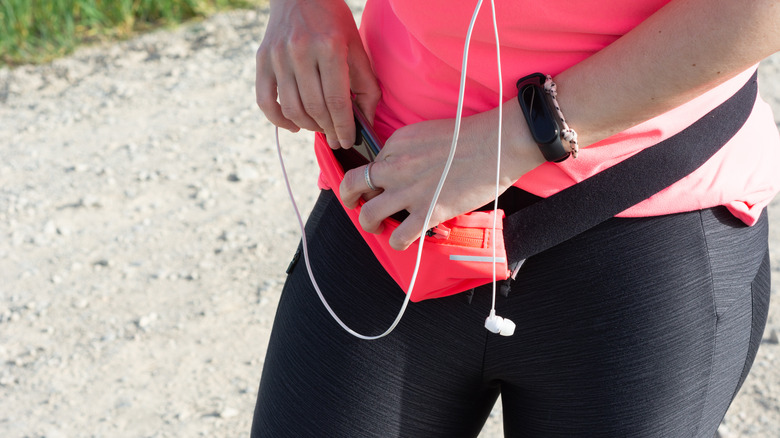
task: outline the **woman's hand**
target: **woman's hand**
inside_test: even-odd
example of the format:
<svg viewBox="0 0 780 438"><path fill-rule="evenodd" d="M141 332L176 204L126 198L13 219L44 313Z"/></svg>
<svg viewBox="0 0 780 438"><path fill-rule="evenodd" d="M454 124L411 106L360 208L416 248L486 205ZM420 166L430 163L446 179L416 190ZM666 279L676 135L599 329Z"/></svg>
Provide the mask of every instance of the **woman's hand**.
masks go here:
<svg viewBox="0 0 780 438"><path fill-rule="evenodd" d="M258 105L268 119L275 125L295 132L301 129L324 132L331 147L351 147L355 137L355 128L351 104L351 92L355 94L356 102L369 120L373 120L375 108L380 96L380 91L350 10L342 0L272 0L269 20L264 38L257 52L256 96Z"/></svg>
<svg viewBox="0 0 780 438"><path fill-rule="evenodd" d="M341 198L348 208L354 208L362 196L367 201L361 209L360 224L365 231L376 233L382 232L382 221L398 211L407 210L410 214L392 234L389 243L394 249L404 250L418 238L449 153L454 127L454 119L421 122L398 129L387 141L370 169L371 182L381 190L373 191L368 188L364 176L365 166L348 171L340 187ZM491 111L464 118L454 159L431 219L425 228L429 228L456 216L476 209L495 199L498 110ZM501 174L498 193L503 192L523 174L544 161L521 119L519 106L514 100L505 107Z"/></svg>

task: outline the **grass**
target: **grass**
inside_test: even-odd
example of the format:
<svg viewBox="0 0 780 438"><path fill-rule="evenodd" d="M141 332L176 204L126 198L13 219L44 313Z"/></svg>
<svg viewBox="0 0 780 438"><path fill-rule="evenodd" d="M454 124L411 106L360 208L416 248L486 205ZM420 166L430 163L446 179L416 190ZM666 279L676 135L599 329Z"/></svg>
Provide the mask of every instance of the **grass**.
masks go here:
<svg viewBox="0 0 780 438"><path fill-rule="evenodd" d="M81 43L110 38L126 38L137 32L161 26L172 25L194 18L203 17L222 9L250 7L262 3L264 0L0 0L0 64L13 65L45 62L69 53Z"/></svg>

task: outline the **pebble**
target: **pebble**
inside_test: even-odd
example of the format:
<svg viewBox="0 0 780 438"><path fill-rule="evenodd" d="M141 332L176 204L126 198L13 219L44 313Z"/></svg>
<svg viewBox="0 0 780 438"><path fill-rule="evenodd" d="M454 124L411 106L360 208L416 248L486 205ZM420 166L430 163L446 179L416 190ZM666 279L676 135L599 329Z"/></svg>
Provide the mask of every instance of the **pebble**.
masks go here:
<svg viewBox="0 0 780 438"><path fill-rule="evenodd" d="M718 428L716 433L715 438L733 438L733 436L726 425L725 424L721 424Z"/></svg>
<svg viewBox="0 0 780 438"><path fill-rule="evenodd" d="M227 407L223 409L217 414L220 418L228 419L226 418L231 418L235 417L239 415L239 411L236 409L229 407Z"/></svg>
<svg viewBox="0 0 780 438"><path fill-rule="evenodd" d="M51 236L57 233L57 227L53 221L49 220L44 225L44 226L43 230L44 234Z"/></svg>
<svg viewBox="0 0 780 438"><path fill-rule="evenodd" d="M16 383L16 379L11 375L8 373L3 372L5 373L1 374L0 375L0 386L8 387L13 385Z"/></svg>
<svg viewBox="0 0 780 438"><path fill-rule="evenodd" d="M182 422L183 422L187 420L191 417L191 413L186 410L182 410L176 414L176 419Z"/></svg>
<svg viewBox="0 0 780 438"><path fill-rule="evenodd" d="M780 338L778 335L778 331L775 329L771 329L765 334L764 341L765 342L769 344L773 344L775 345L780 344Z"/></svg>
<svg viewBox="0 0 780 438"><path fill-rule="evenodd" d="M194 199L202 201L206 200L211 198L211 193L208 189L201 187L194 187L194 193L190 196Z"/></svg>
<svg viewBox="0 0 780 438"><path fill-rule="evenodd" d="M101 199L96 196L88 195L81 198L77 204L78 207L91 207L98 208L103 206Z"/></svg>
<svg viewBox="0 0 780 438"><path fill-rule="evenodd" d="M111 342L117 339L117 333L113 331L108 331L101 337L101 341L106 342Z"/></svg>
<svg viewBox="0 0 780 438"><path fill-rule="evenodd" d="M99 259L93 262L93 266L98 267L109 267L113 265L113 264L110 260L106 259Z"/></svg>
<svg viewBox="0 0 780 438"><path fill-rule="evenodd" d="M65 168L65 171L68 172L82 173L88 171L90 167L86 164L80 163L79 164L73 165Z"/></svg>
<svg viewBox="0 0 780 438"><path fill-rule="evenodd" d="M232 182L248 181L252 181L260 179L260 173L254 167L246 166L241 166L235 172L228 174L228 180Z"/></svg>
<svg viewBox="0 0 780 438"><path fill-rule="evenodd" d="M150 328L153 323L157 321L158 317L157 313L151 313L141 317L136 320L136 323L138 327L145 331Z"/></svg>

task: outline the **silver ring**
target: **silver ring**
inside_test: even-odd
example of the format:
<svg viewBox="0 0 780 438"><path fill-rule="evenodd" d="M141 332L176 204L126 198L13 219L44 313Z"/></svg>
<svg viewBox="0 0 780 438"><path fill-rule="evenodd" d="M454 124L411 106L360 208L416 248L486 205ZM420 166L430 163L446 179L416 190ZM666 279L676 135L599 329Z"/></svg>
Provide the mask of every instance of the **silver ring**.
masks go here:
<svg viewBox="0 0 780 438"><path fill-rule="evenodd" d="M370 177L370 170L371 166L375 163L372 162L368 164L367 164L365 168L364 169L364 178L366 183L370 190L375 191L379 190L373 185L373 184Z"/></svg>

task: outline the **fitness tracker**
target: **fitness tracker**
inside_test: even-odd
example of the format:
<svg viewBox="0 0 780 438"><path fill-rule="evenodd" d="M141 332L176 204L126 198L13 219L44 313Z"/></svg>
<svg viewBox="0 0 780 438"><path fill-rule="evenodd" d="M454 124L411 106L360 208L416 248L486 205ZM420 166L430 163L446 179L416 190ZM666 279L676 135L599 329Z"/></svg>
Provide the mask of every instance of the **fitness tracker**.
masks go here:
<svg viewBox="0 0 780 438"><path fill-rule="evenodd" d="M546 160L552 162L561 162L567 159L570 154L569 142L564 143L562 135L563 126L551 98L543 87L547 76L540 73L535 73L519 79L517 83L519 103L532 136Z"/></svg>

